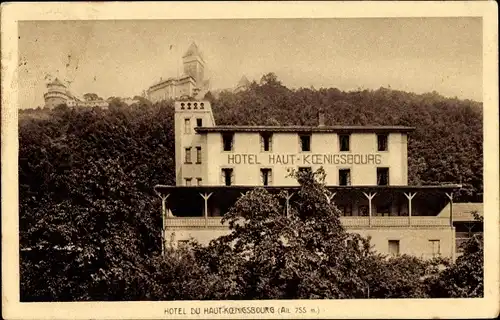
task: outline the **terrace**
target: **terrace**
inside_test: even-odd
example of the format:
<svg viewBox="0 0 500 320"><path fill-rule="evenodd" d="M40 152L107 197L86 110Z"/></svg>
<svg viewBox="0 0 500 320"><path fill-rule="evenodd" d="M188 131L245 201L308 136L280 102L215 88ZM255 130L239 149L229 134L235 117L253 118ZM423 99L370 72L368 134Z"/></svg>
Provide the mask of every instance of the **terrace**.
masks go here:
<svg viewBox="0 0 500 320"><path fill-rule="evenodd" d="M449 227L453 226L453 206L449 206L452 202L452 192L461 187L457 185L448 185L444 186L427 186L423 187L403 186L340 186L328 187L325 195L328 200L334 202L341 212L340 220L346 229L377 228L425 228L434 227L438 228ZM206 186L186 187L164 186L155 186L155 190L162 199L162 210L165 229L198 229L202 228L217 229L227 229L229 225L221 223L221 218L238 199L247 192L256 188L252 186ZM285 215L300 187L264 187L268 192L277 194L282 191L285 195L283 206ZM445 216L437 215L445 208L449 208L449 214Z"/></svg>

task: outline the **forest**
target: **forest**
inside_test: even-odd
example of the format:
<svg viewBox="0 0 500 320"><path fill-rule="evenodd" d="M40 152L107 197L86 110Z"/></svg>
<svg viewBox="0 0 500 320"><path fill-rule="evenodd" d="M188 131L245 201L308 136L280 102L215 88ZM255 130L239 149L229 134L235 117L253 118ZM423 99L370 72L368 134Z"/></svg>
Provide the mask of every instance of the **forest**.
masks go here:
<svg viewBox="0 0 500 320"><path fill-rule="evenodd" d="M366 297L366 292L347 289L367 282L372 289L370 297L423 297L435 292L440 296L482 296L482 247L470 242L471 252L452 266L447 262L438 262L448 267L432 280L413 281L417 274L423 279L435 264L408 257L392 260L364 260L359 276L370 270L394 274L394 279L387 283L375 283L377 277L358 279L359 283L342 283L343 288L335 287L318 274L309 275L316 285L315 289L305 287L289 269L271 270L261 261L253 261L253 266L235 260L238 256L222 239L206 248L194 244L188 249L172 252L163 257L159 256L160 247L161 203L153 191L154 184L175 184L173 100L154 104L141 97L140 103L129 106L114 98L108 109L72 109L62 104L52 110L23 108L19 110L19 197L21 265L21 301L50 301L170 299L214 299L330 297L341 298ZM317 113L320 107L325 115L326 125L405 125L416 127L409 140L409 185L460 183L464 187L454 196L457 202L481 202L483 193L483 151L482 102L443 97L437 93L415 94L385 88L344 92L334 88L322 89L306 88L290 89L283 85L272 72L241 93L222 92L216 96L209 93L204 98L211 101L216 124L307 125L317 125ZM365 256L375 257L367 248L357 247L352 250L341 249L355 261ZM267 283L250 283L255 265L261 274L268 274ZM268 195L257 192L249 196L249 207L253 196L270 205L275 201ZM298 261L299 256L289 256L300 270L311 270L312 265ZM245 214L245 207L233 209L233 214ZM289 251L274 250L274 255L289 255ZM335 242L327 250L339 250L339 243ZM323 209L326 217L332 218L329 210ZM345 237L340 229L331 231ZM376 264L377 268L367 266L364 262ZM240 273L249 277L237 279ZM289 295L292 291L299 296Z"/></svg>

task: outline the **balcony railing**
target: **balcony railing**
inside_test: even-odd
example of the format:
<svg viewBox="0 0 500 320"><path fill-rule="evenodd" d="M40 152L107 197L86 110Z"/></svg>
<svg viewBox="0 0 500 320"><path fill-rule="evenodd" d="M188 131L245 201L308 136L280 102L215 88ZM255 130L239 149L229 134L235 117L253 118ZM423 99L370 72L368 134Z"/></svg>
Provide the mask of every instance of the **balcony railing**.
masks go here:
<svg viewBox="0 0 500 320"><path fill-rule="evenodd" d="M422 216L412 216L411 218L407 216L399 216L397 217L371 217L371 219L368 217L341 217L340 219L342 223L346 228L367 227L371 226L374 227L405 227L409 226L422 227L432 227L449 226L449 219L445 218L432 217Z"/></svg>
<svg viewBox="0 0 500 320"><path fill-rule="evenodd" d="M221 217L210 217L206 218L202 217L174 217L165 219L165 224L166 228L180 228L178 229L187 228L205 228L203 227L212 228L226 228L230 225L228 223L222 224L221 221Z"/></svg>
<svg viewBox="0 0 500 320"><path fill-rule="evenodd" d="M412 216L411 218L407 217L372 217L370 222L370 217L341 217L340 219L345 228L376 227L406 227L410 226L415 227L445 227L449 226L449 219L444 218L421 216ZM227 228L229 223L221 224L221 217L170 217L165 220L165 226L167 229L202 228Z"/></svg>

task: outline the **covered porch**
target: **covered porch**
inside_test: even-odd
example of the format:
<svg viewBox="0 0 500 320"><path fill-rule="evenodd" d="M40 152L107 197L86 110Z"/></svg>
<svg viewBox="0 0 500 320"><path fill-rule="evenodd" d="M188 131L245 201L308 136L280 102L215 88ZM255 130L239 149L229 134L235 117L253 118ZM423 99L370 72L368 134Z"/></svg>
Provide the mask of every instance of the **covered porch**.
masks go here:
<svg viewBox="0 0 500 320"><path fill-rule="evenodd" d="M328 186L325 195L326 199L333 202L341 212L341 221L346 228L409 227L453 227L453 192L459 189L461 185L446 185L439 186ZM162 202L163 229L208 228L228 228L221 224L221 218L242 195L256 188L255 186L169 186L159 185L154 188ZM276 194L283 191L287 194L284 205L284 214L287 214L288 205L293 202L295 196L300 187L288 187L269 186L264 188L270 192ZM448 205L450 214L445 217L439 214Z"/></svg>

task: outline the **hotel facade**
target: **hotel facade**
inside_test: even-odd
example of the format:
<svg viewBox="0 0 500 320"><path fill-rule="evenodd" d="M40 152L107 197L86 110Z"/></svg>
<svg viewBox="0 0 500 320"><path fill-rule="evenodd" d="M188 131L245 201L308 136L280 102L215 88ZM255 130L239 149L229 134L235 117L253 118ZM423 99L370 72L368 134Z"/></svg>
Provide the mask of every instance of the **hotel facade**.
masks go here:
<svg viewBox="0 0 500 320"><path fill-rule="evenodd" d="M164 246L174 246L193 238L204 244L217 237L229 233L228 226L221 223L221 217L244 193L258 186L262 186L271 192L287 191L287 201L293 202L293 197L299 186L295 178L288 176L291 170L316 170L322 166L326 173L327 197L342 211L341 222L348 231L371 237L375 250L385 254L408 254L425 258L437 256L455 257L455 228L453 224L453 192L459 189L461 185L419 186L408 186L407 140L414 128L401 126L325 126L320 112L318 126L216 126L210 103L206 101L175 102L175 146L176 186L156 185L155 190L162 199L162 206Z"/></svg>

